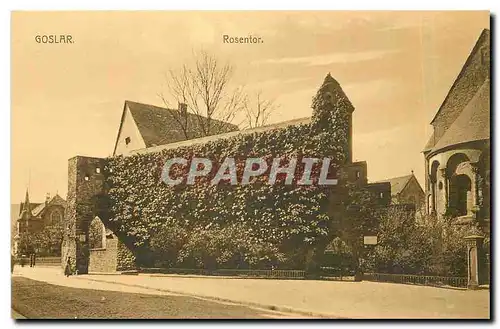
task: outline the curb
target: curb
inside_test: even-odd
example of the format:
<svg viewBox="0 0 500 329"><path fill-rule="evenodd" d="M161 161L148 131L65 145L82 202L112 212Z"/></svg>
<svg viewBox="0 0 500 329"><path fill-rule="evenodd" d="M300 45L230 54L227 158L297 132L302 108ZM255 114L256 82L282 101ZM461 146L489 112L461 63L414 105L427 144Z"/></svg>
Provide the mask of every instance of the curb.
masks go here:
<svg viewBox="0 0 500 329"><path fill-rule="evenodd" d="M251 302L245 302L237 301L225 298L187 293L168 289L154 288L141 285L124 283L112 282L104 280L100 280L92 278L79 277L77 276L78 279L98 282L145 289L158 291L189 297L210 301L215 301L240 305L280 312L293 313L305 316L323 319L347 319L349 318L328 314L311 312L293 308L259 303Z"/></svg>

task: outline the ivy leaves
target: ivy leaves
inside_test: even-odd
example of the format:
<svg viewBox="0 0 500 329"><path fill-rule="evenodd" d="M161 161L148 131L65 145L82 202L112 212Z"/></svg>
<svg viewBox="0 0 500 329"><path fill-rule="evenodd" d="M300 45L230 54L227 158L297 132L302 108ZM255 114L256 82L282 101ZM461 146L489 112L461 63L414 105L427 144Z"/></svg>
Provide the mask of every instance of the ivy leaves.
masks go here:
<svg viewBox="0 0 500 329"><path fill-rule="evenodd" d="M258 157L268 159L280 156L286 158L303 156L320 158L329 157L333 168L338 168L344 164L349 145L349 115L352 111L352 106L339 87L327 77L313 101L313 116L310 124L294 125L246 134L241 134L228 138L215 140L205 143L125 157L108 158L106 183L110 200L110 217L122 233L134 240L135 244L148 247L152 238L158 247L158 233L172 225L180 226L179 230L193 237L180 255L201 259L204 252L227 246L236 247L228 241L259 241L254 247L254 252L249 251L251 246L247 245L245 253L249 262L255 261L264 250L275 255L264 256L270 258L283 257L284 246L290 245L290 241L300 241L306 247L328 235L329 224L327 192L317 186L277 185L264 184L258 179L245 186L214 186L198 185L168 186L161 182L161 168L166 159L179 158L208 157L220 163L227 157L243 158ZM214 258L220 261L233 257L225 253ZM214 224L218 231L204 229L209 224ZM235 227L240 228L244 234L235 233Z"/></svg>

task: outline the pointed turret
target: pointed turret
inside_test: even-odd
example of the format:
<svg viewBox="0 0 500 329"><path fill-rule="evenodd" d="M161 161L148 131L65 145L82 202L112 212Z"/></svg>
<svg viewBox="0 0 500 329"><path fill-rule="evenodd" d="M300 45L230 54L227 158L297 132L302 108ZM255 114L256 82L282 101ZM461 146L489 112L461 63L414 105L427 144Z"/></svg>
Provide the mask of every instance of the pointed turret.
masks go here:
<svg viewBox="0 0 500 329"><path fill-rule="evenodd" d="M27 189L26 191L25 200L23 204L22 205L22 210L20 215L19 218L24 220L28 220L32 217L31 206L29 199L29 193Z"/></svg>
<svg viewBox="0 0 500 329"><path fill-rule="evenodd" d="M346 162L352 162L352 115L354 107L342 89L339 83L328 72L321 86L313 99L312 106L313 110L311 127L315 134L327 134L335 141L342 145L342 151L345 156L344 158Z"/></svg>
<svg viewBox="0 0 500 329"><path fill-rule="evenodd" d="M329 105L331 111L335 107L341 106L350 113L354 112L354 107L342 89L339 83L328 73L325 78L324 81L313 100L312 109L313 107L313 116L322 109L322 105Z"/></svg>

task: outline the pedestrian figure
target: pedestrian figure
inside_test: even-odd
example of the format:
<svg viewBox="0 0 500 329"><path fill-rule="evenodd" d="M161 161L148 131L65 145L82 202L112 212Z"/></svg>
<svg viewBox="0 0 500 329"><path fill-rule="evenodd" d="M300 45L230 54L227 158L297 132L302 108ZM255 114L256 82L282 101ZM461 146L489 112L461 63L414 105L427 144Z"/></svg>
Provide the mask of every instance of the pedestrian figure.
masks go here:
<svg viewBox="0 0 500 329"><path fill-rule="evenodd" d="M66 277L68 277L72 274L71 271L71 258L69 257L67 258L67 262L66 264L64 273Z"/></svg>
<svg viewBox="0 0 500 329"><path fill-rule="evenodd" d="M33 253L30 253L30 267L33 267L34 266L33 262L34 264L33 259Z"/></svg>
<svg viewBox="0 0 500 329"><path fill-rule="evenodd" d="M31 267L35 267L36 263L36 254L34 251L31 255Z"/></svg>

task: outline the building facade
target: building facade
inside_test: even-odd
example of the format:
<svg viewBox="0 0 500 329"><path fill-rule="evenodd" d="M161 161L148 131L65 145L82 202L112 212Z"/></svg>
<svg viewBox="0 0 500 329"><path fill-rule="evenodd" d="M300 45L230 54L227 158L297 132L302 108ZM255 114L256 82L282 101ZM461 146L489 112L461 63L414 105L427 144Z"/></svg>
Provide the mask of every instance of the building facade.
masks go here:
<svg viewBox="0 0 500 329"><path fill-rule="evenodd" d="M42 247L37 246L27 237L41 231L49 225L58 226L62 226L63 220L65 215L66 201L57 194L51 198L48 193L45 201L41 203L34 203L30 202L28 190L26 192L25 201L20 203L20 209L17 221L16 234L14 238L13 254L24 254L34 252L50 255L60 255L61 250L61 246L57 244L50 246L46 245Z"/></svg>
<svg viewBox="0 0 500 329"><path fill-rule="evenodd" d="M229 132L238 130L238 126L211 118L210 124L206 124L207 118L201 116L187 111L187 105L180 103L178 109L171 109L130 101L125 101L117 136L114 147L113 156L122 155L127 155L131 152L137 150L144 149L176 142Z"/></svg>
<svg viewBox="0 0 500 329"><path fill-rule="evenodd" d="M489 232L490 212L490 31L485 29L481 34L470 54L431 123L433 127L433 133L424 150L426 177L425 191L427 213L435 216L439 219L449 218L455 223L459 224L478 223L485 232Z"/></svg>
<svg viewBox="0 0 500 329"><path fill-rule="evenodd" d="M413 172L409 175L401 176L379 181L380 183L385 182L389 183L391 187L391 203L395 205L400 204L410 204L414 205L416 210L417 210L425 206L425 194L420 184L416 178Z"/></svg>

